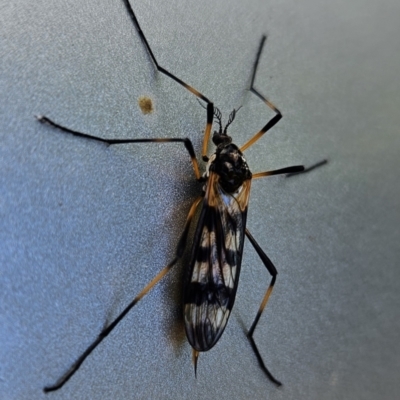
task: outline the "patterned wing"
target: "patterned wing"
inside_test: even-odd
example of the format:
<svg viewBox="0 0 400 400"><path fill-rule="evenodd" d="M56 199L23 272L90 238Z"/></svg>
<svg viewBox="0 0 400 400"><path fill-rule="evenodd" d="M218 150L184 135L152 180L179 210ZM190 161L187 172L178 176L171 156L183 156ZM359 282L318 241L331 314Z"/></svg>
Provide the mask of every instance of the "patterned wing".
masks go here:
<svg viewBox="0 0 400 400"><path fill-rule="evenodd" d="M243 184L235 193L231 194L224 191L219 184L219 176L214 173L210 173L202 209L196 231L190 267L185 278L184 293L184 314L186 333L191 346L198 351L206 351L210 349L217 343L225 328L235 299L241 264L248 203L250 190L251 180L246 180Z"/></svg>

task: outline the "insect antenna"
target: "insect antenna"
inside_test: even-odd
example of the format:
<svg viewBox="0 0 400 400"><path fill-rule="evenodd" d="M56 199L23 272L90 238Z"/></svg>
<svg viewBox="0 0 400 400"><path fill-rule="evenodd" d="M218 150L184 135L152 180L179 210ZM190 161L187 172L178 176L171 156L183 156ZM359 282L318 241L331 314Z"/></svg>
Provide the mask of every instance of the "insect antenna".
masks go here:
<svg viewBox="0 0 400 400"><path fill-rule="evenodd" d="M221 120L222 118L222 114L220 110L216 107L215 107L214 111L214 115L216 118L219 125L219 132L221 135L222 131L222 124Z"/></svg>
<svg viewBox="0 0 400 400"><path fill-rule="evenodd" d="M241 106L237 109L238 110L234 109L229 116L228 121L224 129L224 135L228 134L227 133L227 129L230 124L234 121L236 114L236 112L238 112L242 106Z"/></svg>

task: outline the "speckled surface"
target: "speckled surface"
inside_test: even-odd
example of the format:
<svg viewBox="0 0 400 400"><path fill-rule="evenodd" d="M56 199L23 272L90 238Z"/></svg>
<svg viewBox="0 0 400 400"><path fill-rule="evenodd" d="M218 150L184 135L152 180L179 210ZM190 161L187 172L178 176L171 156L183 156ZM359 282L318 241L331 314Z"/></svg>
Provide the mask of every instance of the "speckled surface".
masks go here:
<svg viewBox="0 0 400 400"><path fill-rule="evenodd" d="M219 344L199 359L198 378L194 378L191 355L180 321L179 286L183 262L139 304L87 360L63 389L46 397L57 399L394 399L399 392L400 345L398 339L400 319L399 270L400 186L398 182L400 83L399 1L344 1L219 1L131 2L159 63L212 99L225 115L243 103L230 132L238 144L244 143L272 115L256 97L246 91L261 34L269 34L255 86L277 104L284 114L283 120L245 155L253 172L330 158L330 164L307 175L289 179L275 177L254 181L247 226L280 271L275 290L254 337L269 368L285 385L279 389L269 382L258 367L242 329L250 326L270 278L251 246L246 242L241 279L234 314ZM109 147L65 135L35 121L34 114L44 114L73 129L110 138L190 137L199 155L206 114L193 96L167 77L157 75L121 1L35 1L17 0L0 6L0 399L43 399L42 386L53 383L142 287L171 259L191 203L200 189L194 180L189 157L181 146L158 144ZM152 99L154 112L145 116L137 105L141 95Z"/></svg>

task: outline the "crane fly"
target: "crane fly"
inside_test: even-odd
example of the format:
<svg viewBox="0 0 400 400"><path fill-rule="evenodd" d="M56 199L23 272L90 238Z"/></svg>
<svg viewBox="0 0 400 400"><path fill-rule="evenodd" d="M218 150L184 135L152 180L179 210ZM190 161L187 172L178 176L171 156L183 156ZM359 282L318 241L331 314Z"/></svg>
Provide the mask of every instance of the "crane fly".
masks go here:
<svg viewBox="0 0 400 400"><path fill-rule="evenodd" d="M185 268L183 284L183 311L186 336L192 348L193 361L196 375L199 354L209 350L217 343L225 329L234 304L240 273L244 241L247 237L271 276L271 280L253 323L247 335L260 366L269 379L277 385L282 385L270 372L265 365L253 337L256 327L270 296L276 280L277 270L246 227L247 213L252 180L264 177L282 174L290 175L307 172L327 162L324 160L306 169L300 165L252 174L243 153L276 124L282 117L281 112L253 86L260 57L267 37L262 36L253 68L251 82L249 90L261 99L275 114L265 126L240 147L233 143L232 137L228 135L228 127L234 120L238 110L233 109L224 128L222 122L222 113L207 97L159 65L141 28L134 12L128 0L123 0L127 11L156 69L181 85L202 101L207 112L207 118L202 147L202 159L206 163L205 172L201 175L199 166L192 143L188 138L107 139L76 131L63 126L42 115L36 117L40 122L48 124L66 133L111 145L133 143L183 143L190 156L196 180L204 183L202 192L191 205L175 256L132 301L111 324L101 331L99 335L63 376L53 385L44 387L45 392L55 391L63 386L73 375L88 356L143 297L167 274L183 255L187 243L189 228L198 208L201 208L193 243L189 265ZM214 120L219 127L213 132L212 140L216 148L211 157L206 156Z"/></svg>

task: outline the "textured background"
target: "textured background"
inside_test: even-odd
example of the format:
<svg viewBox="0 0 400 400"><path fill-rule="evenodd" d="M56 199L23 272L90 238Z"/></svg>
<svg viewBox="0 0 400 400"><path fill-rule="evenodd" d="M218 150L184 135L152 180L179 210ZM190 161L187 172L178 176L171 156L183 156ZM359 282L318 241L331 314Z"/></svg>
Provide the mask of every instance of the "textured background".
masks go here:
<svg viewBox="0 0 400 400"><path fill-rule="evenodd" d="M285 118L246 155L253 172L330 158L330 164L307 175L289 179L274 177L254 182L247 225L279 270L276 289L254 335L266 363L284 385L279 390L262 375L242 328L250 326L270 278L254 251L246 242L241 280L234 312L224 336L213 350L200 356L197 381L193 373L190 350L180 323L179 284L183 262L146 297L93 353L63 389L46 398L67 399L245 399L393 399L399 391L400 346L398 339L400 319L399 270L400 185L398 181L400 106L399 0L306 1L184 1L133 2L133 7L160 64L211 98L226 116L235 106L244 105L230 131L238 145L243 143L273 115L247 88L261 33L269 34L255 86L281 108ZM42 387L55 381L105 326L172 257L189 207L198 190L187 153L180 145L132 145L111 147L70 137L35 121L34 114L44 114L73 129L110 138L190 137L199 155L206 114L192 95L168 78L156 73L121 1L102 0L34 1L20 0L0 3L0 399L43 399ZM136 104L139 96L149 95L155 103L155 113L144 116Z"/></svg>

